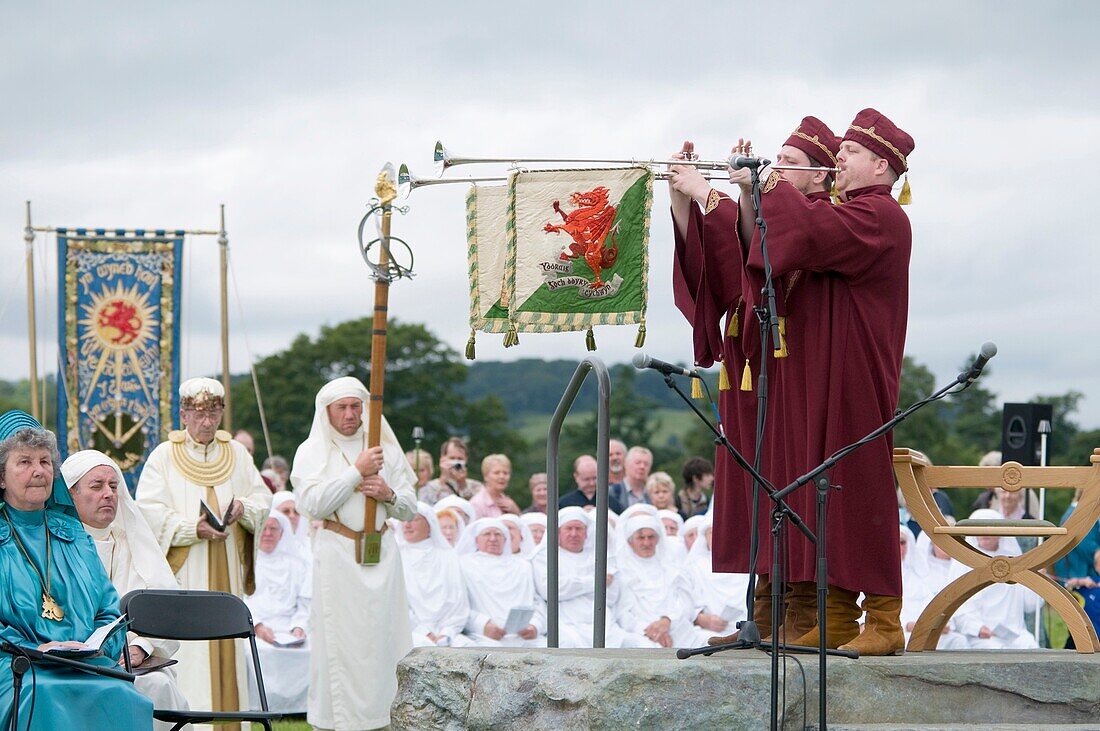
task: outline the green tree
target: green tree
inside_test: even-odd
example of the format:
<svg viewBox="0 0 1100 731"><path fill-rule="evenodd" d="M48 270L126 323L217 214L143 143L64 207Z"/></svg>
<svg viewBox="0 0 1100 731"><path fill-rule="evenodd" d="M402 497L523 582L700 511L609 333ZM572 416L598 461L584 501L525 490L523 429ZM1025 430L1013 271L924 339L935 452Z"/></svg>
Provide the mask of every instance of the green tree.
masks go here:
<svg viewBox="0 0 1100 731"><path fill-rule="evenodd" d="M412 449L411 431L415 425L425 429L424 448L435 454L446 437L459 434L471 440L471 471L477 477L481 457L490 452L505 452L525 465L528 445L510 426L501 400L491 396L470 403L460 394L468 371L455 352L420 324L407 324L391 319L388 330L385 400L384 413L405 449ZM327 381L340 376L354 376L369 385L372 330L372 318L362 318L323 328L315 339L300 334L287 349L258 361L256 367L274 452L290 459L308 434L315 410L315 394ZM261 429L251 378L242 375L233 382L234 427L247 429L259 437ZM266 449L257 438L257 459L266 458Z"/></svg>

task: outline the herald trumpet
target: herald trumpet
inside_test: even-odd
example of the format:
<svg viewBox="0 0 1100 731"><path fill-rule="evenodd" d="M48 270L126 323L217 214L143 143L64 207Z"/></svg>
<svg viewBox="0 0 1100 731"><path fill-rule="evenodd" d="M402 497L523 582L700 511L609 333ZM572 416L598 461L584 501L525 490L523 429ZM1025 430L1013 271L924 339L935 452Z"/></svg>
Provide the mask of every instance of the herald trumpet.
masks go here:
<svg viewBox="0 0 1100 731"><path fill-rule="evenodd" d="M719 161L676 159L635 159L591 158L558 158L518 157L507 158L499 157L465 157L449 151L441 141L437 141L434 150L434 163L436 176L441 178L447 170L456 165L473 164L506 164L515 165L532 163L541 164L585 164L637 166L686 165L702 170L728 172L734 165L734 160L743 160L745 156L731 155L727 160ZM838 168L813 166L791 166L771 165L771 170L792 170L838 172Z"/></svg>
<svg viewBox="0 0 1100 731"><path fill-rule="evenodd" d="M412 174L407 165L403 163L399 169L397 177L397 195L403 199L408 197L414 189L424 186L461 183L505 182L508 178L504 176L449 178L442 179L438 178L424 178ZM669 176L668 171L655 171L654 178L658 180L668 180ZM708 176L704 175L705 179L713 181L729 181L726 176Z"/></svg>

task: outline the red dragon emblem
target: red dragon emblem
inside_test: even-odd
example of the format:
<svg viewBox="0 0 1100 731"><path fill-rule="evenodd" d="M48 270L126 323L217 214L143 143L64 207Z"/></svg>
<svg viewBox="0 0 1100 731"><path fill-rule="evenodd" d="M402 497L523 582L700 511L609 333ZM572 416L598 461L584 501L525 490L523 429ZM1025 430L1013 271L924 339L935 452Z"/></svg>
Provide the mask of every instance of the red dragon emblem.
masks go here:
<svg viewBox="0 0 1100 731"><path fill-rule="evenodd" d="M599 186L588 192L575 192L570 195L570 204L577 208L567 214L556 199L553 203L553 209L564 220L560 226L548 222L543 229L548 233L566 232L573 240L561 254L561 260L572 260L581 256L596 276L593 286L599 287L603 284L601 272L613 266L617 258L616 230L613 226L617 208L609 204L609 188ZM605 249L604 243L610 233L611 245Z"/></svg>
<svg viewBox="0 0 1100 731"><path fill-rule="evenodd" d="M102 307L98 314L97 323L101 333L115 346L132 344L140 334L142 322L134 305L123 300L114 300Z"/></svg>

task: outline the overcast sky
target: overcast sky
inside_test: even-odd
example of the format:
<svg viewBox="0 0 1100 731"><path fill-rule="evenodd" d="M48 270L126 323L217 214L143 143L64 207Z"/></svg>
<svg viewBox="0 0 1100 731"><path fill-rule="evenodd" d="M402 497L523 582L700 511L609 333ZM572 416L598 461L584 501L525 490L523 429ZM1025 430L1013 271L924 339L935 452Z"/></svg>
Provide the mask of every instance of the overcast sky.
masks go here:
<svg viewBox="0 0 1100 731"><path fill-rule="evenodd" d="M1096 314L1097 214L1095 161L1100 158L1100 66L1094 48L1100 5L1089 2L756 3L694 2L685 11L668 2L592 3L297 3L17 3L0 1L0 91L4 104L0 150L0 245L11 263L0 272L0 378L25 377L27 342L22 267L23 200L33 200L36 225L216 229L218 204L224 202L241 309L233 302L233 370L286 346L296 334L370 313L372 288L356 248L355 230L380 166L388 159L430 176L434 141L467 155L662 157L690 138L704 159L721 159L738 136L749 136L761 152L773 152L801 117L813 113L841 132L860 108L874 106L912 134L913 246L908 352L946 379L987 339L1000 347L988 385L1007 401L1075 389L1086 393L1081 422L1100 426L1100 325ZM394 228L417 252L417 278L392 287L391 315L426 324L460 352L468 335L463 185L418 189ZM185 268L184 377L217 371L217 263L214 239L191 240ZM691 360L690 331L672 304L669 281L672 240L667 191L658 184L654 204L647 351L666 360ZM584 335L523 335L521 347L504 350L497 336L479 336L478 359L585 356ZM40 235L40 361L55 361L56 281L53 240ZM636 328L597 328L598 354L612 363L630 359Z"/></svg>

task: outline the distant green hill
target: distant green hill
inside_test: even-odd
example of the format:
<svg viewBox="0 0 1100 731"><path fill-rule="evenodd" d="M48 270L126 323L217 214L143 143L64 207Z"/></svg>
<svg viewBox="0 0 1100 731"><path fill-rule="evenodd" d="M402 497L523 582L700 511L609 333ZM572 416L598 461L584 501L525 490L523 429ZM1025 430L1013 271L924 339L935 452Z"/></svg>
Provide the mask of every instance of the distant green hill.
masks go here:
<svg viewBox="0 0 1100 731"><path fill-rule="evenodd" d="M463 394L472 401L491 394L500 398L514 421L527 414L552 414L559 402L579 362L567 360L520 359L512 362L476 361L470 364ZM678 396L667 388L662 376L653 371L637 372L634 387L635 393L654 399L660 407L675 409L686 408ZM586 411L594 407L597 392L594 376L589 376L576 401L576 409ZM629 364L609 364L613 393L616 385L616 373L622 368L633 369ZM709 374L708 380L716 396L717 374ZM687 379L677 379L686 393L691 387Z"/></svg>

